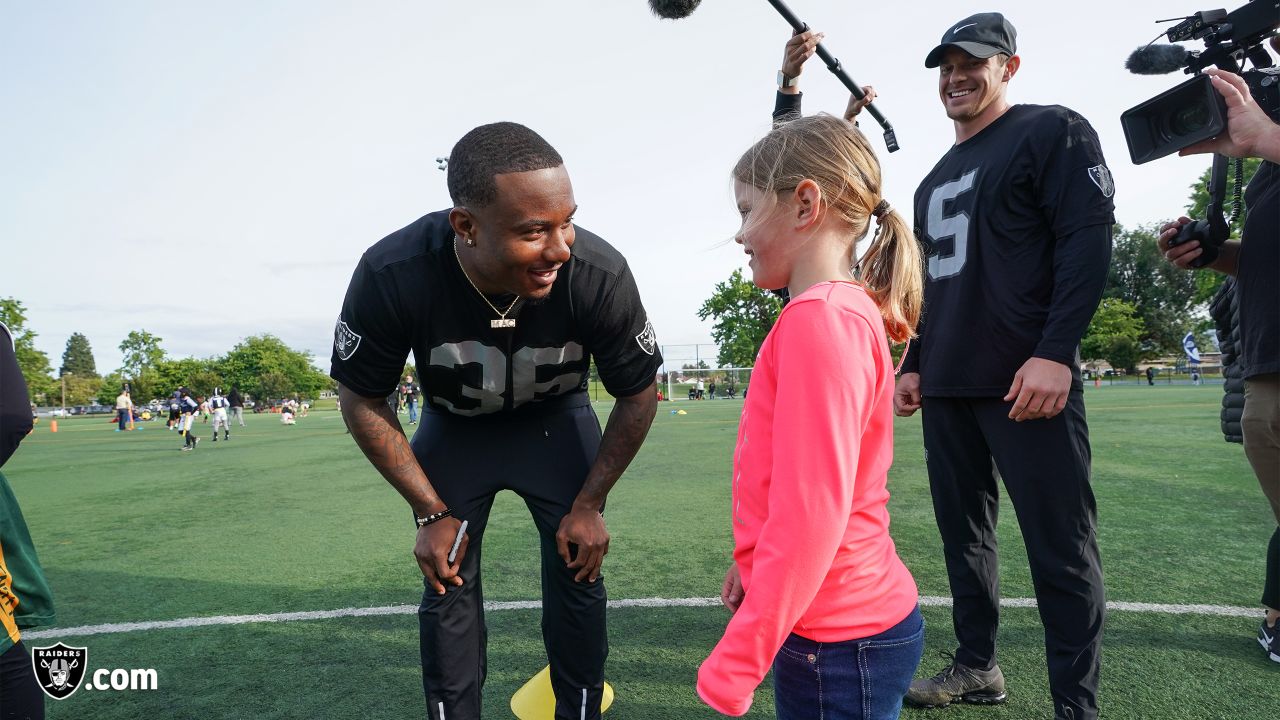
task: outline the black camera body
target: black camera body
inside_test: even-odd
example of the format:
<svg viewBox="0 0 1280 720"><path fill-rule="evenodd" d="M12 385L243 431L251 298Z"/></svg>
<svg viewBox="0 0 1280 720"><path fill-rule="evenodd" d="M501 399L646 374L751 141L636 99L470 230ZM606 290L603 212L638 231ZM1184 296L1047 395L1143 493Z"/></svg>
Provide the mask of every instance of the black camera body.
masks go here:
<svg viewBox="0 0 1280 720"><path fill-rule="evenodd" d="M1131 71L1143 74L1157 74L1181 69L1194 77L1175 87L1126 111L1121 119L1132 161L1141 164L1166 156L1201 141L1215 137L1226 128L1226 105L1201 70L1212 65L1240 75L1247 81L1255 101L1274 118L1280 117L1280 77L1272 70L1273 62L1263 43L1280 29L1280 0L1252 0L1234 11L1216 10L1197 12L1166 32L1169 41L1204 40L1204 51L1187 51L1179 46L1153 46L1136 51L1127 65ZM1242 65L1247 59L1255 70L1243 71Z"/></svg>

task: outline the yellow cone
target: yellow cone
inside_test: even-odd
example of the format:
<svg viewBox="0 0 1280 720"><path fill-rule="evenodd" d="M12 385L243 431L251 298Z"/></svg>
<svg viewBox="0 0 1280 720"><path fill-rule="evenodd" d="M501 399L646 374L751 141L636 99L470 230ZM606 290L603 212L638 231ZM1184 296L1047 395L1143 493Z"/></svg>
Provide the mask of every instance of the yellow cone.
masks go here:
<svg viewBox="0 0 1280 720"><path fill-rule="evenodd" d="M511 710L519 720L554 720L555 700L550 678L550 669L549 665L532 678L513 695L510 704ZM602 713L610 707L614 698L613 686L606 682L604 686L601 708Z"/></svg>

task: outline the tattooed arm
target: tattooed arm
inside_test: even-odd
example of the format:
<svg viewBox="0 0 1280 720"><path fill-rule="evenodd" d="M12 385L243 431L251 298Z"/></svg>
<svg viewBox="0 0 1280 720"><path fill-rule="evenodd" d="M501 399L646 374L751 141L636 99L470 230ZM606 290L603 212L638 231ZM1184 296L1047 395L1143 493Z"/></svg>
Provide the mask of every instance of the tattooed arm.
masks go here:
<svg viewBox="0 0 1280 720"><path fill-rule="evenodd" d="M655 388L653 384L633 396L618 398L605 429L597 456L577 497L570 512L562 520L556 537L559 553L569 568L579 569L574 580L594 582L597 578L610 540L601 512L607 495L636 454L644 440L656 414L657 402ZM577 546L576 557L571 557L570 543Z"/></svg>
<svg viewBox="0 0 1280 720"><path fill-rule="evenodd" d="M364 397L339 384L339 394L342 416L357 444L371 463L410 505L417 516L424 516L444 510L446 505L433 488L417 460L397 418L384 399ZM456 518L448 517L418 529L414 553L422 573L432 587L440 594L445 593L444 583L460 586L464 582L457 572L469 542L465 537L452 566L448 563L447 557L461 522Z"/></svg>

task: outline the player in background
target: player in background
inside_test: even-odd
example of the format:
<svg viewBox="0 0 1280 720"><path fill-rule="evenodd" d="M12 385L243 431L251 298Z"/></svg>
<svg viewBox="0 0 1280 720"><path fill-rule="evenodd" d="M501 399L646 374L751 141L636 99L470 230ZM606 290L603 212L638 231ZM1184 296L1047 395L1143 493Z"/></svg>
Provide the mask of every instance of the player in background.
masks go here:
<svg viewBox="0 0 1280 720"><path fill-rule="evenodd" d="M192 430L195 416L199 413L199 404L192 396L189 390L184 387L179 390L179 407L180 411L179 430L185 440L181 451L189 451L195 448L199 439Z"/></svg>
<svg viewBox="0 0 1280 720"><path fill-rule="evenodd" d="M217 442L219 426L223 431L223 440L229 440L229 430L228 409L230 406L229 400L221 394L221 389L215 387L214 392L207 402L212 411L213 423L213 442Z"/></svg>

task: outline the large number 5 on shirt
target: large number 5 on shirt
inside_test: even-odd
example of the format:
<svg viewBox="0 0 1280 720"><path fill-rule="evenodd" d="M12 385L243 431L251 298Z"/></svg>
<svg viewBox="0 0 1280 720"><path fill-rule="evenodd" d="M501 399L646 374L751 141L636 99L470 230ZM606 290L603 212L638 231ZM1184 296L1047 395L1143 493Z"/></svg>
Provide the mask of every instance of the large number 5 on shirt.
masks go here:
<svg viewBox="0 0 1280 720"><path fill-rule="evenodd" d="M935 245L940 241L953 238L951 253L939 253L929 257L927 270L931 280L939 280L959 274L966 262L969 239L969 213L961 211L949 216L943 214L945 205L974 187L977 169L970 171L958 179L943 184L935 188L930 195L927 213L927 233Z"/></svg>

